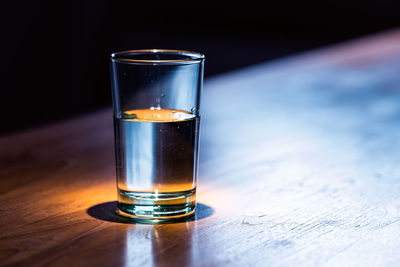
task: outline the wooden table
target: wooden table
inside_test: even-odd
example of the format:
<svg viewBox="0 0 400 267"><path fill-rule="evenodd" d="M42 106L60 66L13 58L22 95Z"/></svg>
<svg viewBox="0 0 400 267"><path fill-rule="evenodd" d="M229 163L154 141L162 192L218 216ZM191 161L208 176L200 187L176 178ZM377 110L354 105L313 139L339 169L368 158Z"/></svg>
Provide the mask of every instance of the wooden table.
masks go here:
<svg viewBox="0 0 400 267"><path fill-rule="evenodd" d="M370 37L247 68L208 79L205 83L202 105L203 109L198 204L197 216L190 221L158 225L147 225L131 223L114 215L116 195L114 163L112 117L110 108L57 124L3 137L0 141L0 266L295 266L400 266L400 29Z"/></svg>

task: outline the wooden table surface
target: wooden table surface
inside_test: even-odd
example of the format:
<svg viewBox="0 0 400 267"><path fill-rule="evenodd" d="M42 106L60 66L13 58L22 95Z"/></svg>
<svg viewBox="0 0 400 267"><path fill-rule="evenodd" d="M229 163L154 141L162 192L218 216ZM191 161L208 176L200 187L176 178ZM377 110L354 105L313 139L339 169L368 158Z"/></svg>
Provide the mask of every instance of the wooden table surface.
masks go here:
<svg viewBox="0 0 400 267"><path fill-rule="evenodd" d="M388 32L232 72L206 80L202 102L202 126L197 215L190 221L156 225L135 224L114 215L116 196L111 108L49 126L1 137L0 142L0 266L281 266L400 266L400 29Z"/></svg>

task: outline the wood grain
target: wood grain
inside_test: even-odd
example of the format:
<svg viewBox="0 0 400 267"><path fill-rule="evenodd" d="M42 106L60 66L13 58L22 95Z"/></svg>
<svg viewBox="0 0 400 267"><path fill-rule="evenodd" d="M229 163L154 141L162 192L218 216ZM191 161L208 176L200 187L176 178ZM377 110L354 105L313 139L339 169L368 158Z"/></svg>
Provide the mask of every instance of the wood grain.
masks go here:
<svg viewBox="0 0 400 267"><path fill-rule="evenodd" d="M116 195L111 109L107 109L57 124L2 137L0 143L0 266L289 266L400 266L400 92L400 29L280 60L250 67L206 80L202 103L202 128L199 185L199 211L194 219L184 222L156 225L133 224L114 215Z"/></svg>

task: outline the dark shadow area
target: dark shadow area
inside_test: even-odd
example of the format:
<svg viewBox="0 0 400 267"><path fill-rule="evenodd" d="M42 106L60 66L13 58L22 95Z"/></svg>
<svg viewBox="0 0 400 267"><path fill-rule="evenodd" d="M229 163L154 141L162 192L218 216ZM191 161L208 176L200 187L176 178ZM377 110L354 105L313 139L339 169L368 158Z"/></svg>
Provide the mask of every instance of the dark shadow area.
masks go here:
<svg viewBox="0 0 400 267"><path fill-rule="evenodd" d="M117 201L113 201L109 202L106 202L95 205L87 209L87 214L94 218L105 221L110 222L129 224L150 224L149 222L137 221L117 215L115 211L117 210ZM196 211L194 215L188 218L180 219L175 220L166 222L158 223L156 224L167 224L184 222L197 221L209 217L214 214L214 209L207 205L201 203L197 203Z"/></svg>

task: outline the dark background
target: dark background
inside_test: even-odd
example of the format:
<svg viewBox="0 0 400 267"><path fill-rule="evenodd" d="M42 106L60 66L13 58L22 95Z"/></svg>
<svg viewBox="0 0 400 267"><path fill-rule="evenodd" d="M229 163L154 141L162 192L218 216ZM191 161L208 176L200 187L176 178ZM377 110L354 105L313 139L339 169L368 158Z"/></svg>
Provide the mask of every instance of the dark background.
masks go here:
<svg viewBox="0 0 400 267"><path fill-rule="evenodd" d="M75 1L60 4L56 1L18 1L2 4L2 50L4 55L2 65L1 123L2 127L0 134L9 133L63 119L111 105L108 58L111 52L130 49L155 48L187 49L203 52L206 56L206 77L227 71L318 47L335 43L399 26L399 3L395 1L344 1L244 1L232 2L209 1L173 2L92 0L88 1Z"/></svg>

